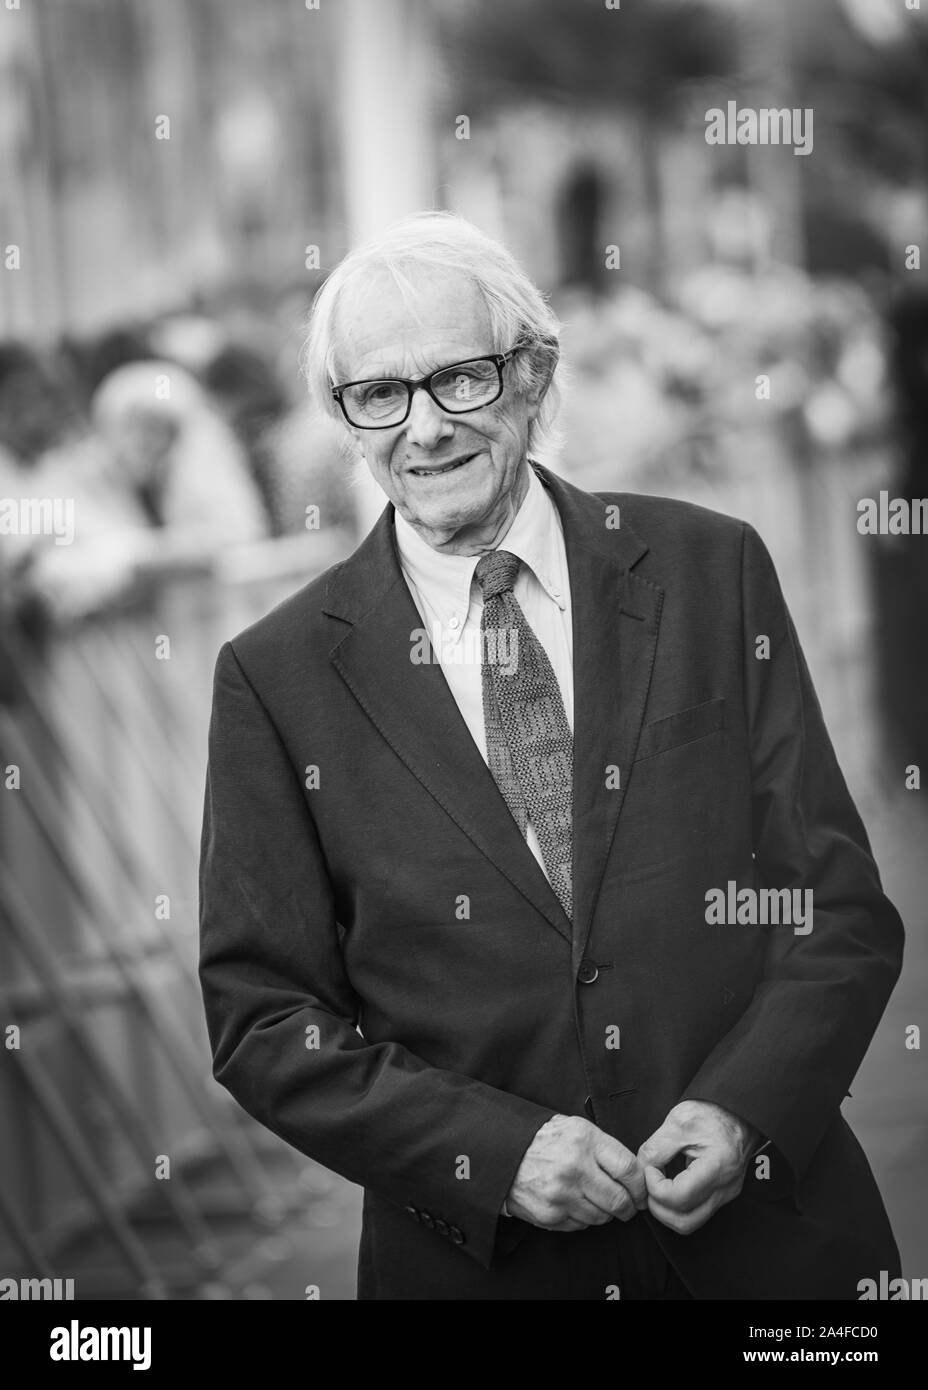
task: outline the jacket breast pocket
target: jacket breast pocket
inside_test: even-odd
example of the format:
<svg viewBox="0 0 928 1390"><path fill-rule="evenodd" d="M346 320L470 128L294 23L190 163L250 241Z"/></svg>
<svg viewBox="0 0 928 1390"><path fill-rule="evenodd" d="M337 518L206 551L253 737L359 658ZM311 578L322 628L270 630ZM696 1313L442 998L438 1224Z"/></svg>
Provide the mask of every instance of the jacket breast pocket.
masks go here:
<svg viewBox="0 0 928 1390"><path fill-rule="evenodd" d="M725 727L725 698L718 697L650 722L643 727L639 741L636 762L641 762L677 747L699 740Z"/></svg>
<svg viewBox="0 0 928 1390"><path fill-rule="evenodd" d="M619 823L617 855L625 880L662 879L661 894L669 892L663 881L673 873L676 893L700 902L705 889L695 890L711 867L714 857L723 851L726 839L721 817L724 753L721 742L725 721L725 698L715 698L651 721L642 728L637 755L628 779L624 807ZM706 928L700 910L698 919L702 933ZM688 889L681 886L683 877L689 881Z"/></svg>

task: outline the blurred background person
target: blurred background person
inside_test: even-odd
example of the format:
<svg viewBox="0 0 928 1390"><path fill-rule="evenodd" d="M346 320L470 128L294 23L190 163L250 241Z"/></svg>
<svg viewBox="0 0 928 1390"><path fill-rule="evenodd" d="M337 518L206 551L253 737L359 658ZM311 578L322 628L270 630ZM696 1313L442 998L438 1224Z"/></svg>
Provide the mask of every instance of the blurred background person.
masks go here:
<svg viewBox="0 0 928 1390"><path fill-rule="evenodd" d="M152 556L169 566L177 555L195 554L202 549L260 539L268 533L268 518L245 452L201 386L182 368L167 362L149 361L124 365L104 379L91 400L91 418L100 436L112 453L116 475L150 528L164 532L151 547Z"/></svg>
<svg viewBox="0 0 928 1390"><path fill-rule="evenodd" d="M222 547L256 541L268 534L269 520L242 446L194 378L176 363L141 361L120 366L103 380L91 399L87 425L80 434L56 439L34 460L29 477L29 495L72 500L77 524L74 546L48 545L45 537L32 538L27 581L31 596L45 603L59 621L93 610L132 586L143 575L208 565Z"/></svg>

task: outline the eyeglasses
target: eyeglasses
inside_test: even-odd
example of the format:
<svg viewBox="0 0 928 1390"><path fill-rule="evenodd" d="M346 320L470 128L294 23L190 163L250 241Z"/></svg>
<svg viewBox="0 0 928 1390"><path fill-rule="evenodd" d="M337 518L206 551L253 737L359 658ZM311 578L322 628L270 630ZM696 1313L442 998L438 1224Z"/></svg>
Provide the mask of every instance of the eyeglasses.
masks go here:
<svg viewBox="0 0 928 1390"><path fill-rule="evenodd" d="M350 425L362 429L383 429L402 424L409 416L414 391L421 387L443 411L455 415L475 411L495 402L503 392L503 367L525 345L519 344L507 352L468 360L441 368L418 380L392 378L355 381L332 387L332 394Z"/></svg>

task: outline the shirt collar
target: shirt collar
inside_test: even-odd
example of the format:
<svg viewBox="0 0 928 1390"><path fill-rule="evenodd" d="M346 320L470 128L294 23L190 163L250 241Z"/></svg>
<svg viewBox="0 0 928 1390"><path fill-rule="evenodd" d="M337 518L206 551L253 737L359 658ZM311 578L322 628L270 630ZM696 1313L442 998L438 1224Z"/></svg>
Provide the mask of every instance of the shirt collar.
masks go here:
<svg viewBox="0 0 928 1390"><path fill-rule="evenodd" d="M453 639L461 634L469 612L473 575L480 557L441 554L430 547L398 512L394 511L395 534L402 568L406 576L435 609L443 627ZM567 579L563 564L563 534L558 511L530 465L526 495L508 531L499 543L499 548L517 555L534 575L550 598L564 611L567 604Z"/></svg>

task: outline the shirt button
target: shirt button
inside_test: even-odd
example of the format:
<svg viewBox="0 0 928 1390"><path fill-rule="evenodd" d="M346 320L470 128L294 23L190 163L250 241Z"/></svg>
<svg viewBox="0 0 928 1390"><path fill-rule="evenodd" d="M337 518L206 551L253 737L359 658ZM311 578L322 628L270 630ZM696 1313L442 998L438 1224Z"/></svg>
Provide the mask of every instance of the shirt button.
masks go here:
<svg viewBox="0 0 928 1390"><path fill-rule="evenodd" d="M580 983L585 985L595 983L599 973L598 968L594 962L588 959L581 960L578 972L578 979Z"/></svg>
<svg viewBox="0 0 928 1390"><path fill-rule="evenodd" d="M450 618L449 622L449 626L452 630L456 630L460 625L460 621L459 617L455 615Z"/></svg>

